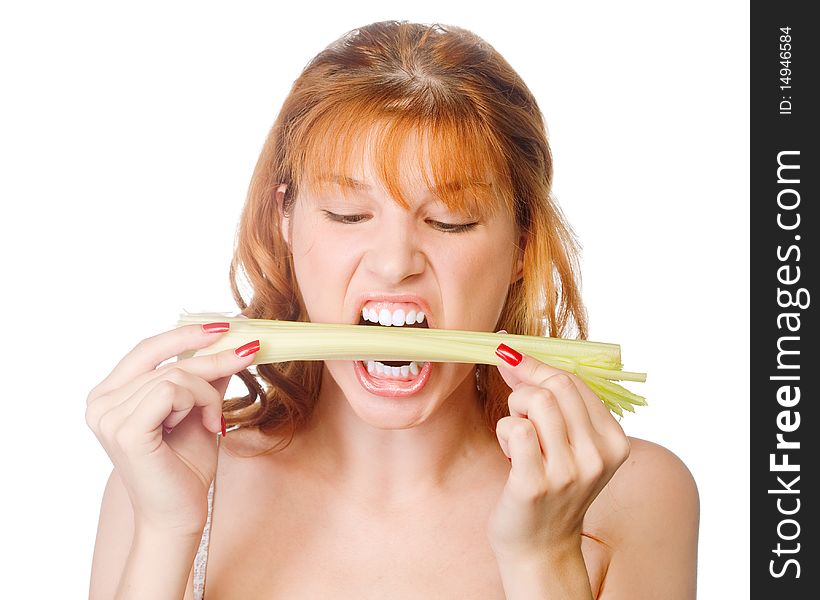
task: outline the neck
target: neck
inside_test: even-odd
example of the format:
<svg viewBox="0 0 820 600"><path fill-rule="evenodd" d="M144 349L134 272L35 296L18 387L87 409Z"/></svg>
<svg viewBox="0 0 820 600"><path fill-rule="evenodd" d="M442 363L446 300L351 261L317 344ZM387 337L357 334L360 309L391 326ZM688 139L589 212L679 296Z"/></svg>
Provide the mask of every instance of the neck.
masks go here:
<svg viewBox="0 0 820 600"><path fill-rule="evenodd" d="M403 424L401 428L386 429L374 426L359 417L327 369L323 368L321 391L310 423L299 437L299 453L316 475L332 486L334 493L364 507L404 507L435 497L447 498L471 485L470 476L486 469L487 461L497 461L503 456L493 433L486 427L472 367L457 387L446 397L429 399L420 409L415 422ZM459 370L457 365L449 365L453 371Z"/></svg>

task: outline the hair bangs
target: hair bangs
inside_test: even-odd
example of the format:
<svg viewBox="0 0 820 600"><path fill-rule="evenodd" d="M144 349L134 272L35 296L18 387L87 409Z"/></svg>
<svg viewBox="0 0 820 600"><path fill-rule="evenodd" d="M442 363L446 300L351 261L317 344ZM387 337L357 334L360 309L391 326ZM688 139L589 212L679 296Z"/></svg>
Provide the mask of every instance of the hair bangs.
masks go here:
<svg viewBox="0 0 820 600"><path fill-rule="evenodd" d="M294 130L292 153L293 198L306 189L318 194L340 189L347 201L353 192L366 191L369 187L360 174L369 163L378 183L401 208L409 209L412 204L408 195L419 193L414 187L421 183L432 197L444 203L451 212L479 218L492 216L502 207L508 211L513 211L512 193L502 185L510 179L500 147L491 130L475 116L449 115L422 116L411 111L389 112L383 108L375 112L372 101L329 104L327 110L317 111L318 117Z"/></svg>

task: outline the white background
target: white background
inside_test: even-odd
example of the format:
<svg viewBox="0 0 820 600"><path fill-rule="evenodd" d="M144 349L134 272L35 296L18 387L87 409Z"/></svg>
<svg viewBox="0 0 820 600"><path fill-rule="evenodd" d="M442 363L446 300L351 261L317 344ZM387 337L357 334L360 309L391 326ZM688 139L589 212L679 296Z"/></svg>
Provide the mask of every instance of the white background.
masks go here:
<svg viewBox="0 0 820 600"><path fill-rule="evenodd" d="M111 463L84 420L86 394L138 340L173 327L181 309L236 311L229 291L228 270L235 230L252 169L265 136L292 83L310 58L349 29L385 18L450 23L473 30L500 51L533 91L547 120L555 159L555 192L583 244L583 290L591 321L590 339L621 344L626 369L649 372L647 384L632 384L652 404L621 422L628 434L666 445L686 462L699 484L702 508L698 596L707 600L748 596L748 178L748 10L744 3L545 2L537 15L531 3L508 1L489 5L416 1L399 10L372 1L323 6L316 3L154 3L25 3L0 11L0 170L4 399L2 526L4 597L85 597L101 496Z"/></svg>

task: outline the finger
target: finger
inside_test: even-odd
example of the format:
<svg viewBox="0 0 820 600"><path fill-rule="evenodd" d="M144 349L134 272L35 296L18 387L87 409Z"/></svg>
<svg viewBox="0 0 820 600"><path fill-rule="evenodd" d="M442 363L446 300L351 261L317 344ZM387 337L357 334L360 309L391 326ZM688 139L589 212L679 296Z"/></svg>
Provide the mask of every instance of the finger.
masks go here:
<svg viewBox="0 0 820 600"><path fill-rule="evenodd" d="M496 433L502 448L506 448L506 453L511 459L512 474L524 480L533 483L541 483L544 478L544 459L534 426L529 420L515 417L506 417L499 420L496 429Z"/></svg>
<svg viewBox="0 0 820 600"><path fill-rule="evenodd" d="M187 416L197 403L197 398L189 388L178 385L169 380L161 380L154 383L149 393L144 396L131 415L124 420L117 432L116 439L121 450L127 456L155 451L163 435L158 429L170 414L175 413ZM119 406L114 410L123 411L123 407Z"/></svg>
<svg viewBox="0 0 820 600"><path fill-rule="evenodd" d="M166 427L171 428L175 427L187 417L194 405L202 407L202 424L210 431L217 433L221 431L222 406L223 396L207 381L180 368L175 368L166 372L162 377L147 383L138 391L121 405L120 409L126 417L132 416L138 406L144 402L146 397L150 396L160 382L164 380L172 382L178 386L186 388L191 391L195 400L194 404L167 415L163 420L161 424Z"/></svg>
<svg viewBox="0 0 820 600"><path fill-rule="evenodd" d="M208 409L210 400L195 392L189 387L177 384L169 380L163 380L156 383L152 389L142 398L126 421L126 427L132 433L128 437L143 437L149 440L166 421L171 422L171 427L185 419L195 407L200 407L204 411ZM219 427L205 426L210 431L216 433L221 430L221 416Z"/></svg>
<svg viewBox="0 0 820 600"><path fill-rule="evenodd" d="M568 437L568 428L556 392L541 385L548 377L557 375L564 372L527 355L519 353L502 343L499 347L503 355L510 356L510 349L514 358L520 357L518 364L514 367L503 361L498 367L500 373L513 391L509 397L510 414L514 416L529 417L533 407L537 406L540 423L535 423L540 437L549 435L555 437L565 444ZM546 443L547 439L541 440Z"/></svg>
<svg viewBox="0 0 820 600"><path fill-rule="evenodd" d="M623 434L623 430L613 414L603 403L597 395L583 383L579 387L588 406L590 418L596 431L603 435L612 435Z"/></svg>
<svg viewBox="0 0 820 600"><path fill-rule="evenodd" d="M511 455L508 442L508 436L509 426L505 421L513 421L518 417L509 416L505 416L498 421L496 427L496 433L499 444L501 447L503 452L508 459L510 459Z"/></svg>
<svg viewBox="0 0 820 600"><path fill-rule="evenodd" d="M542 452L548 464L552 462L563 463L567 461L573 461L573 455L569 445L567 424L557 397L551 390L534 386L521 386L510 395L509 402L511 415L520 416L532 423L537 433Z"/></svg>
<svg viewBox="0 0 820 600"><path fill-rule="evenodd" d="M508 346L503 344L499 346L501 353L514 358L521 357L520 362L514 366L501 359L497 365L499 373L510 388L514 390L521 385L532 385L539 386L552 376L564 374L571 378L583 400L588 415L594 429L597 433L613 432L613 424L618 425L611 413L593 391L577 376L542 362L528 355L516 351Z"/></svg>
<svg viewBox="0 0 820 600"><path fill-rule="evenodd" d="M505 344L500 344L495 351L499 358L497 365L500 374L510 388L514 390L520 385L537 385L549 376L561 372L561 370L550 366L528 355L524 354Z"/></svg>
<svg viewBox="0 0 820 600"><path fill-rule="evenodd" d="M162 422L168 427L172 427L182 421L189 413L195 402L194 396L205 397L210 393L189 382L180 383L191 375L182 373L171 373L168 378L162 378L146 382L136 393L124 402L114 405L98 419L97 426L103 436L109 438L115 433L127 425L133 431L135 426L130 422L137 407L148 398L155 394L159 386L173 384L188 391L191 395L190 406L186 405L182 410L176 413L172 412L165 415ZM212 417L210 422L203 417L202 421L204 426L215 433L220 430L214 427ZM105 397L92 406L96 410L100 410L96 406L104 401ZM211 388L211 393L216 393L206 381L205 386ZM208 396L210 403L214 402L213 398ZM158 425L149 431L154 432ZM143 430L140 435L148 432ZM221 398L216 400L221 404Z"/></svg>
<svg viewBox="0 0 820 600"><path fill-rule="evenodd" d="M563 371L546 377L538 386L544 389L550 390L559 402L564 416L567 428L567 437L570 444L574 447L584 444L598 436L592 423L587 404L572 377ZM596 398L594 402L601 403Z"/></svg>
<svg viewBox="0 0 820 600"><path fill-rule="evenodd" d="M609 415L614 425L613 429L604 434L602 443L608 456L609 456L616 468L623 464L630 455L631 447L629 439L624 432L620 424L610 415Z"/></svg>
<svg viewBox="0 0 820 600"><path fill-rule="evenodd" d="M219 393L220 397L224 398L226 392L231 379L233 375L227 375L227 376L217 379L211 382L211 384L214 388Z"/></svg>
<svg viewBox="0 0 820 600"><path fill-rule="evenodd" d="M121 386L127 382L144 373L152 371L163 362L188 350L199 349L209 346L221 337L221 333L209 333L204 330L202 325L192 324L179 327L142 340L127 354L123 357L105 379L93 389L89 395L89 401L95 397L105 394Z"/></svg>
<svg viewBox="0 0 820 600"><path fill-rule="evenodd" d="M243 357L237 356L234 350L228 349L217 353L185 359L176 363L170 363L156 370L145 373L137 377L109 395L118 399L117 404L138 391L143 385L160 377L170 369L181 369L199 377L208 382L229 378L238 372L252 364L253 360L253 353ZM224 390L221 395L224 397Z"/></svg>

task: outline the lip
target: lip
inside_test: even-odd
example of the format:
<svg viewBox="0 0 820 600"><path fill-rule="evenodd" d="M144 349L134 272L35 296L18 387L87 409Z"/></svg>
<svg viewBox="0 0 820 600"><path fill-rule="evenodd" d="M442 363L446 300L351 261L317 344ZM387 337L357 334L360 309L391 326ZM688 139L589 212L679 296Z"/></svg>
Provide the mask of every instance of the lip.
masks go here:
<svg viewBox="0 0 820 600"><path fill-rule="evenodd" d="M353 324L357 324L360 320L363 306L370 301L378 301L416 303L424 312L429 328L436 328L437 325L433 318L429 303L422 297L416 294L389 294L385 293L369 292L360 295L357 299L356 305L358 310L354 318Z"/></svg>
<svg viewBox="0 0 820 600"><path fill-rule="evenodd" d="M371 376L361 360L354 361L354 371L357 379L364 389L372 394L385 397L396 398L402 398L411 396L420 392L426 385L430 377L433 363L428 361L423 364L420 370L418 377L410 381L404 381L384 379L377 379Z"/></svg>

